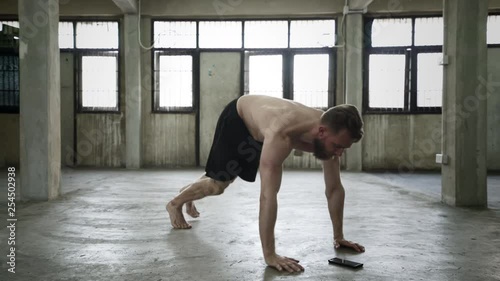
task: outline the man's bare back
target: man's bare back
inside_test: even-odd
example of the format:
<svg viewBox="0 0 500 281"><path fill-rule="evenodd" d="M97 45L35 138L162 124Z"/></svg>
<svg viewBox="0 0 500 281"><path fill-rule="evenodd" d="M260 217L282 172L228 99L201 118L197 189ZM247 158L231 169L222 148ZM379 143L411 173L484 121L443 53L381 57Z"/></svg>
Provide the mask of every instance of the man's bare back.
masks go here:
<svg viewBox="0 0 500 281"><path fill-rule="evenodd" d="M292 148L308 152L313 152L312 137L308 134L319 122L323 111L305 106L302 104L289 100L257 95L242 96L238 100L237 107L238 113L245 123L252 136L258 141L263 142L266 137L272 137L278 135L289 138L292 143Z"/></svg>

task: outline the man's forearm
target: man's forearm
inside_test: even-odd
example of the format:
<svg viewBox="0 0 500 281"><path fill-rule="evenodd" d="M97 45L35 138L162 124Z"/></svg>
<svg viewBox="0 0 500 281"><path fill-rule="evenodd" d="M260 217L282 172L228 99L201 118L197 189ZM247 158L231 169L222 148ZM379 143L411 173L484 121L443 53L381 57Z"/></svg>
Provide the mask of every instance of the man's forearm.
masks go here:
<svg viewBox="0 0 500 281"><path fill-rule="evenodd" d="M275 254L275 244L274 229L276 221L277 215L277 200L276 196L267 196L261 195L260 200L259 225L259 230L263 251L264 257L271 256Z"/></svg>
<svg viewBox="0 0 500 281"><path fill-rule="evenodd" d="M332 222L334 235L334 239L344 239L343 232L343 214L344 206L345 192L342 186L333 189L330 193L326 194L328 203L328 207L330 215Z"/></svg>

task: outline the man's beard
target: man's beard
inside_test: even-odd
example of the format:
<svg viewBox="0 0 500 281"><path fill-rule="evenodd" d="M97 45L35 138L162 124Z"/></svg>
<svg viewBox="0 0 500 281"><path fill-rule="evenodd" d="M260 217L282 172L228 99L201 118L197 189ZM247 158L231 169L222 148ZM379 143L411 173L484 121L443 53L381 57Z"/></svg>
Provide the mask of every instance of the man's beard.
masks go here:
<svg viewBox="0 0 500 281"><path fill-rule="evenodd" d="M315 138L313 142L314 147L314 151L313 155L317 158L321 160L327 160L331 158L331 157L328 156L324 145L319 139Z"/></svg>

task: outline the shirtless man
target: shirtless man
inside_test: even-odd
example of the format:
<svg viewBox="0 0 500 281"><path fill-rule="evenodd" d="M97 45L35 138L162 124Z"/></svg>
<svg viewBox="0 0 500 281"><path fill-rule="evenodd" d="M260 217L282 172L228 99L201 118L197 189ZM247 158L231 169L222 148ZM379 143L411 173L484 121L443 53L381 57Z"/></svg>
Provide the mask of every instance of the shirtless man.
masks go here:
<svg viewBox="0 0 500 281"><path fill-rule="evenodd" d="M276 253L274 231L277 215L277 194L280 188L284 161L293 149L314 153L315 157L323 161L324 178L326 187L325 192L333 228L335 249L341 246L349 247L359 252L364 252L363 246L345 239L343 233L344 190L340 177L340 157L345 149L361 139L363 122L357 108L351 105L340 105L324 111L308 107L293 101L265 96L247 95L233 101L227 105L219 118L212 146L206 167L206 174L193 183L182 188L179 194L168 203L166 207L173 227L179 229L187 229L192 227L186 221L182 213L182 206L186 204L186 212L193 217L200 216L192 201L211 195L220 195L237 176L246 181L254 182L257 172L260 166L261 186L259 220L259 230L265 263L281 271L297 272L304 270L296 259L281 256Z"/></svg>

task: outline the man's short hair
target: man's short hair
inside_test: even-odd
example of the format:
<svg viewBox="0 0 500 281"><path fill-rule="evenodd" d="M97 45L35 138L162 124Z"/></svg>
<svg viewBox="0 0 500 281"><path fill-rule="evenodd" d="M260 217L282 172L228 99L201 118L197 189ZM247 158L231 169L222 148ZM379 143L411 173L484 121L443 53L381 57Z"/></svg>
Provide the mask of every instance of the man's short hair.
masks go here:
<svg viewBox="0 0 500 281"><path fill-rule="evenodd" d="M358 142L363 136L363 121L360 114L358 110L354 105L346 104L342 104L331 108L324 112L321 117L321 123L331 129L334 133L338 133L343 129L347 129L355 143Z"/></svg>

